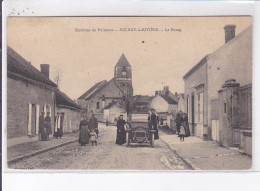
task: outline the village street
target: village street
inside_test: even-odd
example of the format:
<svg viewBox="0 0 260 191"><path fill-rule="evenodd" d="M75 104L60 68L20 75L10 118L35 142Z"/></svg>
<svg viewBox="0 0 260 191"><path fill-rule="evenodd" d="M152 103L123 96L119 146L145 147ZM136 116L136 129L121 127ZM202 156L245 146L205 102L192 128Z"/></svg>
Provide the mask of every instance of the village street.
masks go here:
<svg viewBox="0 0 260 191"><path fill-rule="evenodd" d="M135 146L127 147L124 145L120 146L115 144L116 134L116 126L106 126L102 124L99 125L100 134L97 147L89 145L85 146L80 146L77 142L61 147L55 149L23 160L13 164L9 165L9 168L28 169L60 169L64 170L68 169L95 170L168 170L189 170L189 167L176 155L172 152L162 140L155 141L155 148L151 148L150 146ZM164 132L160 131L160 135L165 134Z"/></svg>

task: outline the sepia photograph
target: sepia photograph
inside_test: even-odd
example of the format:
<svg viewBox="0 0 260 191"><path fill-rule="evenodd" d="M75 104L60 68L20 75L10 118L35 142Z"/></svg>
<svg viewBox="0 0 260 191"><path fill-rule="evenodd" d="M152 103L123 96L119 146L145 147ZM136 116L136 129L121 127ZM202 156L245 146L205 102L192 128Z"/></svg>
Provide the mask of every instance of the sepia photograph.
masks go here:
<svg viewBox="0 0 260 191"><path fill-rule="evenodd" d="M7 58L7 117L5 130L8 169L39 170L97 170L101 171L114 170L192 171L205 170L252 170L252 84L253 46L252 17L248 16L160 17L119 17L105 16L95 17L11 17L7 18L6 30Z"/></svg>

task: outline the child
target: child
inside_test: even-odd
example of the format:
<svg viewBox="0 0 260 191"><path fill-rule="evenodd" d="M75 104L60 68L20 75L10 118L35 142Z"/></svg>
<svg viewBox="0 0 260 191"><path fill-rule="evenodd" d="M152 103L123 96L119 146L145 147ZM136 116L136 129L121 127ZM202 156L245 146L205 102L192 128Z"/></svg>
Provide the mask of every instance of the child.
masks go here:
<svg viewBox="0 0 260 191"><path fill-rule="evenodd" d="M90 140L92 144L93 147L94 144L94 142L97 147L97 135L95 131L94 130L93 128L92 131L90 133Z"/></svg>
<svg viewBox="0 0 260 191"><path fill-rule="evenodd" d="M184 141L185 133L185 129L183 123L180 127L179 138L180 136L180 141Z"/></svg>

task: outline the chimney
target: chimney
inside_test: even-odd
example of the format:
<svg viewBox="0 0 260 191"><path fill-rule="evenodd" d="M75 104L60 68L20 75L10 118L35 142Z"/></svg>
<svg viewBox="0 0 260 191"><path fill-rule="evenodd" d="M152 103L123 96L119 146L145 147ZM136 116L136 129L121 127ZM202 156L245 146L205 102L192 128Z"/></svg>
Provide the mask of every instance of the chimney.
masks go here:
<svg viewBox="0 0 260 191"><path fill-rule="evenodd" d="M158 91L155 91L155 96L156 96L160 93Z"/></svg>
<svg viewBox="0 0 260 191"><path fill-rule="evenodd" d="M225 43L229 42L231 40L235 37L235 31L236 25L227 25L224 27L225 33Z"/></svg>
<svg viewBox="0 0 260 191"><path fill-rule="evenodd" d="M49 69L50 65L48 64L42 64L40 65L41 69L41 73L42 73L47 77L49 78Z"/></svg>

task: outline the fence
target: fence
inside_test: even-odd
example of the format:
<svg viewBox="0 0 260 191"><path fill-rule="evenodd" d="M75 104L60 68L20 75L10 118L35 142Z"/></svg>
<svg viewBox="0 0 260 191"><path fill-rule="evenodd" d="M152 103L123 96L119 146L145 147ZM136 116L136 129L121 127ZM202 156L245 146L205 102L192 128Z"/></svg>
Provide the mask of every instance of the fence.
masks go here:
<svg viewBox="0 0 260 191"><path fill-rule="evenodd" d="M252 85L245 85L247 86L243 86L239 87L238 92L238 120L237 127L234 128L245 129L252 129Z"/></svg>

